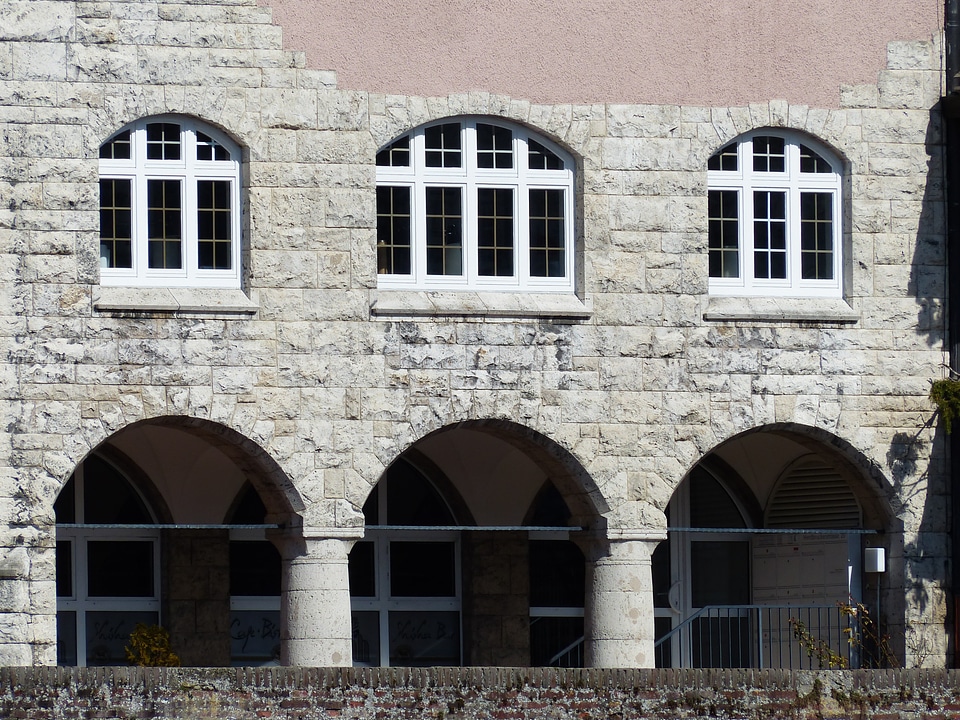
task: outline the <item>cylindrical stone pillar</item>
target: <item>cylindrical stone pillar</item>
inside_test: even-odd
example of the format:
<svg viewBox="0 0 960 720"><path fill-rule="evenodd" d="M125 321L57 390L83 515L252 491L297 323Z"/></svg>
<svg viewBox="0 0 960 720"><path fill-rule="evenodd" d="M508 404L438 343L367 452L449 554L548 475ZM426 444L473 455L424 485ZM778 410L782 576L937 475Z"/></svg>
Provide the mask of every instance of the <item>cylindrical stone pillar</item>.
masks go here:
<svg viewBox="0 0 960 720"><path fill-rule="evenodd" d="M283 564L281 595L281 664L286 665L330 667L352 665L352 653L351 610L348 565L348 555L358 537L324 537L292 538L286 537L275 541L281 549Z"/></svg>
<svg viewBox="0 0 960 720"><path fill-rule="evenodd" d="M584 544L587 555L587 587L585 617L586 666L613 668L654 668L654 610L651 562L652 553L663 537L659 532L620 538L599 540Z"/></svg>

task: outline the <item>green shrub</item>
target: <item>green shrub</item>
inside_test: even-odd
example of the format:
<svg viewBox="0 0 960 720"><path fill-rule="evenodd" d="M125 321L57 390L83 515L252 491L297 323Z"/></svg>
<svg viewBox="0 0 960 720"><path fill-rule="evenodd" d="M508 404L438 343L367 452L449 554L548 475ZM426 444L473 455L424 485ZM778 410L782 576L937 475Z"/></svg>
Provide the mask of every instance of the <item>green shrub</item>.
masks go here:
<svg viewBox="0 0 960 720"><path fill-rule="evenodd" d="M179 656L172 650L169 632L165 629L158 625L148 625L138 622L130 636L130 644L125 649L127 659L130 665L156 667L173 667L180 666Z"/></svg>

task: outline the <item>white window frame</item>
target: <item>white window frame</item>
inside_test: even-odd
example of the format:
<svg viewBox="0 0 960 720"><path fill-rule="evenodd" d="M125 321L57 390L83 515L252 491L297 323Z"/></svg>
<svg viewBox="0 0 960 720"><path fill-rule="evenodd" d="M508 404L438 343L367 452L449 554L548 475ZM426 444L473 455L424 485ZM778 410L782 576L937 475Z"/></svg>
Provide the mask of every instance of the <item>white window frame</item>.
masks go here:
<svg viewBox="0 0 960 720"><path fill-rule="evenodd" d="M56 527L56 542L70 542L71 554L72 596L57 597L57 613L74 612L76 617L76 650L77 666L85 668L87 661L86 614L90 612L148 612L157 614L157 624L162 624L160 596L161 581L160 530L113 528L109 526L85 525L84 510L84 473L82 462L74 472L75 521L72 525L84 527ZM124 542L152 542L154 595L150 597L101 597L91 598L88 593L88 580L87 545L89 541ZM131 490L138 494L155 522L155 517L146 500L131 482Z"/></svg>
<svg viewBox="0 0 960 720"><path fill-rule="evenodd" d="M423 125L406 134L410 141L410 163L408 167L376 166L376 182L378 186L411 187L411 274L378 274L378 288L399 290L573 292L575 271L574 252L574 158L555 144L518 125L489 117L454 117ZM493 277L478 275L477 192L479 188L512 189L514 197L514 271L512 276ZM462 192L463 275L428 275L426 253L426 187L460 187ZM529 191L535 189L558 189L564 191L564 277L533 277L530 273ZM432 126L459 122L461 142L461 168L427 167L425 163L425 131ZM484 124L508 129L512 132L514 168L481 168L477 166L477 124ZM563 160L563 170L534 169L529 167L528 143L532 139ZM400 136L384 146L383 151L405 136Z"/></svg>
<svg viewBox="0 0 960 720"><path fill-rule="evenodd" d="M708 191L734 191L738 193L739 277L709 277L709 294L714 296L842 298L844 268L842 183L843 167L839 158L821 143L800 133L770 129L763 129L749 133L724 146L718 153L732 145L736 148L737 170L707 170ZM785 279L754 278L753 195L755 191L786 192L786 222L787 270ZM800 198L802 192L829 193L832 197L832 230L833 250L831 279L802 279L801 274L801 243ZM784 172L760 172L753 169L753 141L755 137L775 137L784 139L787 167ZM816 152L831 167L831 172L818 173L800 172L800 144Z"/></svg>
<svg viewBox="0 0 960 720"><path fill-rule="evenodd" d="M100 158L99 163L99 179L130 180L132 201L132 264L130 268L105 267L100 265L100 285L166 288L241 288L241 216L240 147L220 131L187 117L162 115L140 119L122 128L103 144L108 145L123 132L130 131L131 150L129 159ZM181 235L182 269L148 268L147 180L179 180L181 184ZM231 238L230 269L200 269L198 263L197 182L202 180L229 181L231 208L230 226ZM177 160L147 159L147 125L156 123L173 123L180 126L181 157ZM229 152L230 160L197 160L197 132L204 133Z"/></svg>

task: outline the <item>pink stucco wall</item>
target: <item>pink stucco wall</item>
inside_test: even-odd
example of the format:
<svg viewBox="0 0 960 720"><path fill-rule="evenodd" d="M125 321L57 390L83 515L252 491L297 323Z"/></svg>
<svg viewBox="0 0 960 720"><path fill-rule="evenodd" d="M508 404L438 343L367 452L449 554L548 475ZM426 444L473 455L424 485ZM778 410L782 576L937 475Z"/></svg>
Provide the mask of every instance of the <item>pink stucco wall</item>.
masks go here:
<svg viewBox="0 0 960 720"><path fill-rule="evenodd" d="M273 8L275 22L284 27L286 48L306 51L309 67L336 70L342 88L421 95L443 95L453 92L480 89L540 102L610 102L727 105L778 99L824 107L836 107L841 84L873 83L884 65L887 41L930 39L942 26L942 0L259 0Z"/></svg>

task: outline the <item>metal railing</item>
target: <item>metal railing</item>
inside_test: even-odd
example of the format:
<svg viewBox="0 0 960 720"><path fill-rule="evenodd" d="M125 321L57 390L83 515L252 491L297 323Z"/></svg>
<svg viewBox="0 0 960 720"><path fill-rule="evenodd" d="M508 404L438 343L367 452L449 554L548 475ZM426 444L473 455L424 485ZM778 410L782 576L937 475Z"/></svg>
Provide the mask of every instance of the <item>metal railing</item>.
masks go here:
<svg viewBox="0 0 960 720"><path fill-rule="evenodd" d="M848 668L858 668L860 664L856 642L851 642L857 631L855 619L836 605L738 605L734 606L709 606L702 608L655 641L655 659L657 667L814 669L827 668L830 657L841 657ZM794 634L797 623L801 623L809 639L804 643Z"/></svg>

